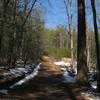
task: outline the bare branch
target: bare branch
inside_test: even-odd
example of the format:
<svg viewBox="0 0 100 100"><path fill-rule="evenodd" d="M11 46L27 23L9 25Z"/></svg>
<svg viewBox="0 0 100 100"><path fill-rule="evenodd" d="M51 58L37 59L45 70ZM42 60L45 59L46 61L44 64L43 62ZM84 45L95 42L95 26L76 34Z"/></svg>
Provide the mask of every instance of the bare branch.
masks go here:
<svg viewBox="0 0 100 100"><path fill-rule="evenodd" d="M29 16L32 11L37 0L33 0L33 2L31 8L26 17L24 23L23 21L22 28L24 26Z"/></svg>
<svg viewBox="0 0 100 100"><path fill-rule="evenodd" d="M67 3L66 0L64 0L64 3L66 8L66 12L68 19L69 31L70 29L70 15L68 9ZM68 33L69 33L69 32L68 31Z"/></svg>

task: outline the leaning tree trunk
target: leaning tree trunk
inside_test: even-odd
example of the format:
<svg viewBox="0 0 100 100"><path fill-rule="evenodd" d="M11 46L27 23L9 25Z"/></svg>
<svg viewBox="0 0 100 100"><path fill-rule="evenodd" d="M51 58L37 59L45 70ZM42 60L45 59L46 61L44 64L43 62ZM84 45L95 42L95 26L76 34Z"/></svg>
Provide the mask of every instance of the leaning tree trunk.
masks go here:
<svg viewBox="0 0 100 100"><path fill-rule="evenodd" d="M91 3L93 15L94 26L95 36L96 49L97 59L97 67L98 73L97 78L98 76L97 81L98 81L97 84L97 91L100 92L100 77L99 79L100 73L100 53L99 48L100 50L99 45L99 43L98 32L96 18L96 13L95 4L95 0L91 0Z"/></svg>
<svg viewBox="0 0 100 100"><path fill-rule="evenodd" d="M86 26L85 11L85 0L78 0L78 34L77 49L77 69L78 73L77 78L79 82L83 84L88 83L88 78L86 77L88 77L87 73L88 73L87 61L86 46Z"/></svg>

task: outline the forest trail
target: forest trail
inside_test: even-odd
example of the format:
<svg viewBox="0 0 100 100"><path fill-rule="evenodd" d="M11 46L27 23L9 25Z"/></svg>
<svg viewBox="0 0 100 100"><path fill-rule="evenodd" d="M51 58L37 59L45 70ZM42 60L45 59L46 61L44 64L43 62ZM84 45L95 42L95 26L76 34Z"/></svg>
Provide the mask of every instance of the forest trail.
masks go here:
<svg viewBox="0 0 100 100"><path fill-rule="evenodd" d="M49 68L43 65L42 64L40 71L39 69L39 74L37 76L26 83L20 86L17 86L16 88L9 90L9 91L8 95L1 95L0 98L1 96L0 100L9 100L7 99L12 100L85 100L84 97L80 96L80 93L81 89L76 84L72 85L74 84L63 83L62 80L63 80L61 71L56 71L52 70ZM47 62L46 63L47 65Z"/></svg>

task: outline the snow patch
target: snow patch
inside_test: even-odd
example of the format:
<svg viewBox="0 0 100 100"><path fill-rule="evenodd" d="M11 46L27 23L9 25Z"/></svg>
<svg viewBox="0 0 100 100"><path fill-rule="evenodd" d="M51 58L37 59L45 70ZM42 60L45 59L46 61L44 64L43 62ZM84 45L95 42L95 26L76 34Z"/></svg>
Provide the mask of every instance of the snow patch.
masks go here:
<svg viewBox="0 0 100 100"><path fill-rule="evenodd" d="M83 92L80 94L86 98L86 99L91 100L100 100L100 94L91 92L92 91L86 91L88 92Z"/></svg>
<svg viewBox="0 0 100 100"><path fill-rule="evenodd" d="M39 71L40 67L41 62L40 64L36 66L36 67L32 73L28 75L24 78L13 85L9 87L11 88L14 88L16 86L21 85L34 77L38 74L38 69Z"/></svg>
<svg viewBox="0 0 100 100"><path fill-rule="evenodd" d="M88 75L90 84L93 89L97 89L97 71L89 71Z"/></svg>
<svg viewBox="0 0 100 100"><path fill-rule="evenodd" d="M10 69L10 71L8 72L3 74L4 79L9 79L10 77L10 76L14 75L18 75L19 76L23 74L24 73L28 73L28 70L24 68L16 68L14 69Z"/></svg>
<svg viewBox="0 0 100 100"><path fill-rule="evenodd" d="M55 62L53 63L60 66L62 67L60 67L63 72L64 70L64 72L63 76L64 80L63 82L68 83L72 83L76 82L76 77L75 76L77 73L77 68L72 68L71 66L72 64L68 62L60 61L59 62ZM66 68L62 68L65 67L66 66Z"/></svg>
<svg viewBox="0 0 100 100"><path fill-rule="evenodd" d="M54 62L54 64L61 66L71 66L71 63L69 63L62 61L58 61L60 62Z"/></svg>
<svg viewBox="0 0 100 100"><path fill-rule="evenodd" d="M96 82L91 82L91 86L93 89L97 89L97 82L95 81Z"/></svg>
<svg viewBox="0 0 100 100"><path fill-rule="evenodd" d="M13 76L21 76L25 74L25 75L32 71L32 66L28 65L26 65L25 68L15 68L11 69L7 72L6 72L1 75L0 74L0 78L5 79L3 80L8 80Z"/></svg>
<svg viewBox="0 0 100 100"><path fill-rule="evenodd" d="M69 83L75 83L76 81L76 77L74 76L69 75L69 72L65 71L67 72L64 72L63 77L64 77L64 81L62 82Z"/></svg>
<svg viewBox="0 0 100 100"><path fill-rule="evenodd" d="M4 94L8 94L8 90L0 90L0 93Z"/></svg>

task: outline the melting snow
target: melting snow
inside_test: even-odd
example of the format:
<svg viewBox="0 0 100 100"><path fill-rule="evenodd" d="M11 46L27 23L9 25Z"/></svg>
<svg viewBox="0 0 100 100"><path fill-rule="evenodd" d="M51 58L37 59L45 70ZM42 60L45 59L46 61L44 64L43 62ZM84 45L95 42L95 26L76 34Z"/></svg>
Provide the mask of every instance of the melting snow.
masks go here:
<svg viewBox="0 0 100 100"><path fill-rule="evenodd" d="M40 69L40 65L41 64L37 65L33 72L21 80L14 84L15 85L10 86L10 88L14 88L16 86L21 85L34 77L38 74L38 70Z"/></svg>
<svg viewBox="0 0 100 100"><path fill-rule="evenodd" d="M84 95L86 99L91 100L100 100L100 94L98 93L94 93L90 91L88 91L84 93L83 91L81 94L83 97Z"/></svg>
<svg viewBox="0 0 100 100"><path fill-rule="evenodd" d="M26 66L24 67L26 68L17 68L11 69L7 72L0 76L4 79L7 80L8 80L13 76L20 76L24 74L28 74L28 71L29 73L32 69L33 68L29 65L28 65Z"/></svg>
<svg viewBox="0 0 100 100"><path fill-rule="evenodd" d="M0 90L0 93L4 94L8 94L8 90Z"/></svg>
<svg viewBox="0 0 100 100"><path fill-rule="evenodd" d="M64 78L64 82L67 83L72 83L76 82L76 77L74 76L69 75L69 72L65 71L67 72L64 72L63 76Z"/></svg>
<svg viewBox="0 0 100 100"><path fill-rule="evenodd" d="M88 75L89 79L89 81L91 85L92 88L95 89L97 88L97 71L89 71Z"/></svg>
<svg viewBox="0 0 100 100"><path fill-rule="evenodd" d="M71 66L71 63L63 62L65 61L62 61L58 62L54 62L54 64L62 66Z"/></svg>
<svg viewBox="0 0 100 100"><path fill-rule="evenodd" d="M24 73L28 73L28 70L24 68L16 68L14 69L10 69L10 71L6 73L3 74L4 78L5 79L11 78L9 77L12 75L18 75L19 76L23 74Z"/></svg>
<svg viewBox="0 0 100 100"><path fill-rule="evenodd" d="M65 71L63 75L64 81L66 83L72 83L76 82L76 77L75 76L77 73L77 69L75 68L70 67L71 65L71 63L62 61L58 61L60 62L54 62L54 64L61 66L63 66L61 68L61 70ZM64 66L68 67L66 68L62 68Z"/></svg>
<svg viewBox="0 0 100 100"><path fill-rule="evenodd" d="M14 74L18 74L27 73L28 71L24 68L14 68L16 69L12 69L11 68L10 73Z"/></svg>
<svg viewBox="0 0 100 100"><path fill-rule="evenodd" d="M91 87L95 89L97 89L97 82L95 81L96 82L91 82Z"/></svg>

